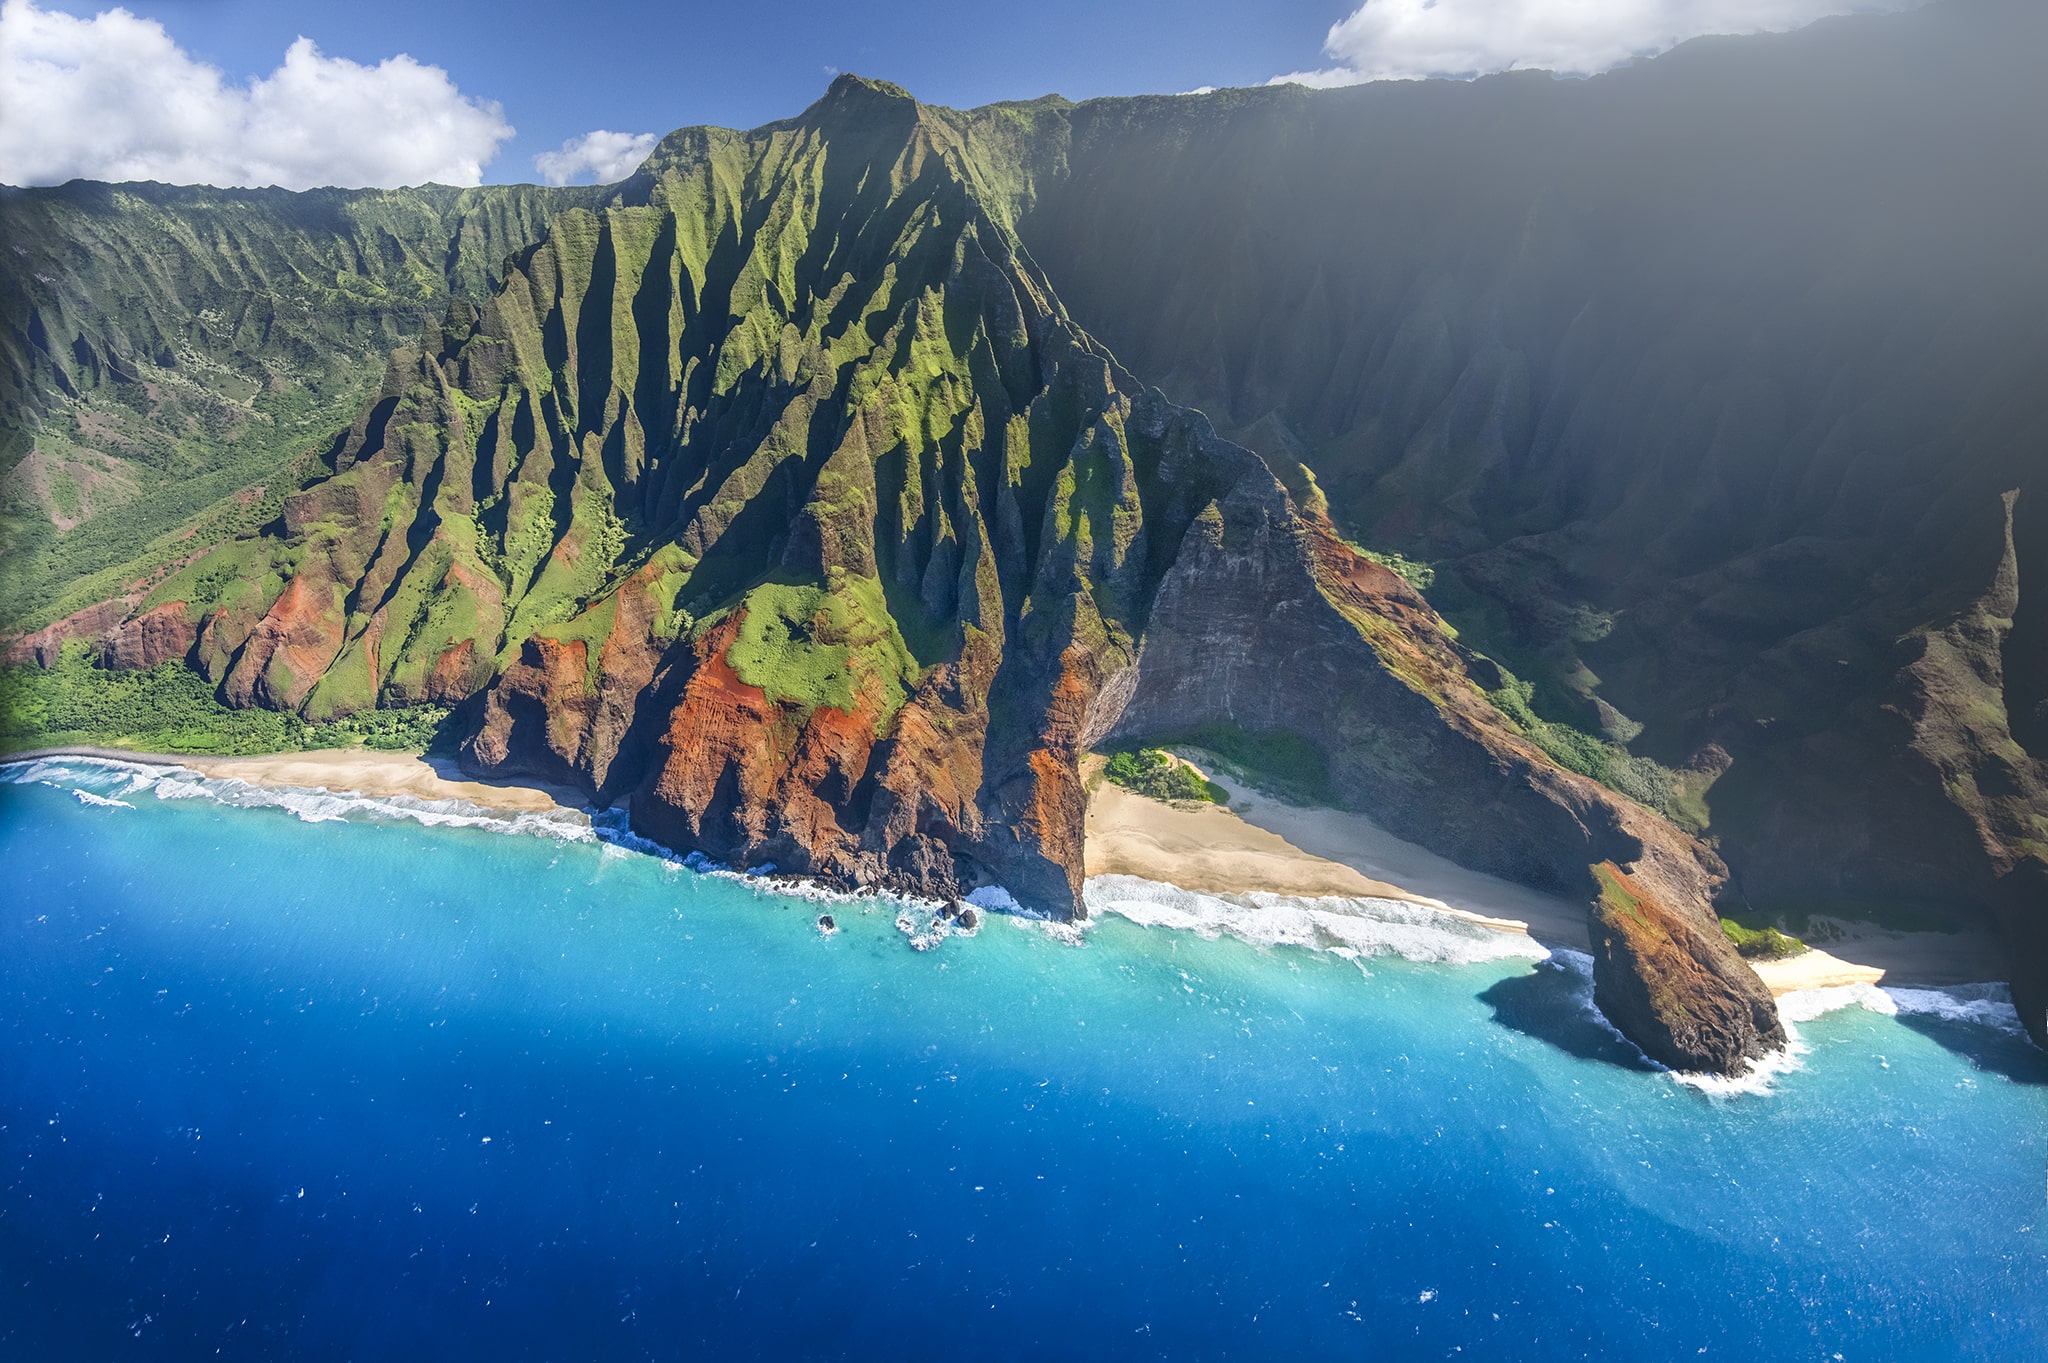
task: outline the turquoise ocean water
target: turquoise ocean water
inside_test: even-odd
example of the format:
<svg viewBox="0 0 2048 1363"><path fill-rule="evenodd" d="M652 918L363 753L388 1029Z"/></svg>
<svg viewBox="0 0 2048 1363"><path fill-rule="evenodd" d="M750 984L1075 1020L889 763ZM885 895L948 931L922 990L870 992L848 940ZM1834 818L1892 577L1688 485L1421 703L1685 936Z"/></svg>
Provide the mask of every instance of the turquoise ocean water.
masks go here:
<svg viewBox="0 0 2048 1363"><path fill-rule="evenodd" d="M262 794L239 786L70 760L5 769L0 825L0 1359L1182 1358L2048 1359L2048 1066L1994 1000L1875 993L1798 1023L1804 1053L1763 1092L1705 1094L1645 1065L1590 1013L1583 964L1369 906L1218 905L1132 883L1098 883L1085 933L993 913L974 935L947 935L914 906L812 901L733 876L699 874L578 824L469 818L462 809Z"/></svg>

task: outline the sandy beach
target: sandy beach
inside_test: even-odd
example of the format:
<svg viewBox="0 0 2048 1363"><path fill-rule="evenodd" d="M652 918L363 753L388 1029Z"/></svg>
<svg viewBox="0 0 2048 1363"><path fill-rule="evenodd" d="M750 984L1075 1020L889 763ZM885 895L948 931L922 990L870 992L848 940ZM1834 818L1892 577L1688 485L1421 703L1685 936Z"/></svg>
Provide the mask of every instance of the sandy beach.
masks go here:
<svg viewBox="0 0 2048 1363"><path fill-rule="evenodd" d="M585 807L581 793L530 780L517 782L478 781L465 776L451 759L410 753L344 749L234 757L130 752L115 749L69 748L12 755L0 760L17 761L43 756L78 755L156 765L182 766L212 778L241 780L254 785L314 789L376 797L406 795L424 799L459 799L499 812L535 812Z"/></svg>
<svg viewBox="0 0 2048 1363"><path fill-rule="evenodd" d="M1887 977L1884 969L1847 961L1815 947L1790 958L1770 960L1751 960L1750 964L1776 998L1797 991L1862 984L1877 984Z"/></svg>
<svg viewBox="0 0 2048 1363"><path fill-rule="evenodd" d="M1755 961L1751 963L1776 995L1803 989L1862 983L1934 987L2006 980L2009 968L2003 944L1991 930L1967 928L1953 933L1891 931L1869 924L1820 920L1834 936L1817 936L1807 953L1781 961Z"/></svg>
<svg viewBox="0 0 2048 1363"><path fill-rule="evenodd" d="M1584 906L1468 869L1386 832L1366 816L1330 808L1294 806L1246 788L1191 749L1180 754L1230 793L1230 806L1167 804L1135 795L1100 777L1101 757L1091 757L1083 768L1089 791L1085 862L1086 874L1128 874L1210 893L1268 892L1298 896L1377 896L1426 904L1509 931L1525 932L1546 945L1584 951L1590 949ZM1997 936L1982 929L1946 933L1890 931L1868 924L1826 920L1820 943L1794 958L1750 962L1775 997L1802 990L1860 984L1936 986L2003 980L2007 972Z"/></svg>
<svg viewBox="0 0 2048 1363"><path fill-rule="evenodd" d="M242 780L253 784L327 790L371 796L408 795L424 799L461 799L495 811L532 812L581 807L584 802L575 792L548 787L538 782L483 782L466 777L450 759L415 754L364 750L331 750L249 757L194 757L178 759L185 765L210 777Z"/></svg>
<svg viewBox="0 0 2048 1363"><path fill-rule="evenodd" d="M1389 834L1364 816L1334 809L1295 807L1248 789L1190 753L1181 754L1230 795L1230 808L1189 803L1167 804L1130 793L1100 776L1101 757L1087 758L1083 773L1089 792L1084 868L1087 875L1127 874L1209 893L1269 892L1293 896L1381 897L1418 903L1508 931L1528 934L1546 944L1584 951L1589 946L1582 907L1463 867Z"/></svg>

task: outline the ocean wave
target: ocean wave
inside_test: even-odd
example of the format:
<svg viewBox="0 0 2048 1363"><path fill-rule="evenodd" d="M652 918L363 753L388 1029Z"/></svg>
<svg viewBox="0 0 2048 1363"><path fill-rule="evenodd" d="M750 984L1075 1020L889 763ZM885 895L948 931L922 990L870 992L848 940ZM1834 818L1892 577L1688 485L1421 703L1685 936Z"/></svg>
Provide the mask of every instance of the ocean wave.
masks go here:
<svg viewBox="0 0 2048 1363"><path fill-rule="evenodd" d="M588 842L596 837L589 813L572 810L515 813L492 810L463 799L427 799L408 795L370 796L318 788L260 785L233 778L214 778L185 767L147 765L100 758L66 756L12 764L0 769L0 780L18 784L37 783L71 791L82 803L133 806L121 797L147 793L162 801L204 800L232 808L278 808L309 824L347 820L408 821L431 827L460 827L515 834L544 836L567 842Z"/></svg>
<svg viewBox="0 0 2048 1363"><path fill-rule="evenodd" d="M1062 945L1078 947L1084 945L1090 924L1088 918L1062 919L1019 902L1004 886L979 887L967 896L967 901L982 909L999 915L1023 929L1052 940Z"/></svg>
<svg viewBox="0 0 2048 1363"><path fill-rule="evenodd" d="M1936 988L1891 987L1885 990L1901 1014L1931 1015L1946 1020L1985 1026L2023 1036L2025 1028L2013 1002L2009 987L2002 983L1983 983Z"/></svg>
<svg viewBox="0 0 2048 1363"><path fill-rule="evenodd" d="M373 821L409 821L433 828L470 828L511 834L543 836L566 842L594 842L595 836L588 813L571 810L511 813L491 810L463 799L429 799L407 795L371 796L283 786L256 785L235 778L200 778L190 781L169 777L158 783L157 794L162 799L203 798L235 808L279 808L308 823L367 819Z"/></svg>
<svg viewBox="0 0 2048 1363"><path fill-rule="evenodd" d="M949 934L947 921L936 909L906 904L899 908L894 920L895 929L903 934L911 948L920 951L927 951L939 945Z"/></svg>
<svg viewBox="0 0 2048 1363"><path fill-rule="evenodd" d="M976 888L966 896L966 902L987 911L1013 915L1027 915L1028 911L1005 887L991 885Z"/></svg>
<svg viewBox="0 0 2048 1363"><path fill-rule="evenodd" d="M1751 1062L1750 1066L1742 1075L1726 1076L1708 1073L1666 1070L1672 1079L1709 1097L1722 1099L1748 1095L1767 1095L1773 1093L1778 1079L1805 1067L1804 1059L1810 1049L1791 1024L1786 1024L1787 1045Z"/></svg>
<svg viewBox="0 0 2048 1363"><path fill-rule="evenodd" d="M1855 1006L1884 1016L1929 1016L2024 1036L2024 1029L2004 984L1975 984L1933 988L1855 984L1794 991L1777 998L1779 1013L1789 1039L1786 1046L1754 1062L1746 1073L1735 1078L1673 1072L1673 1078L1713 1097L1772 1093L1776 1079L1802 1068L1811 1049L1797 1026L1834 1012Z"/></svg>
<svg viewBox="0 0 2048 1363"><path fill-rule="evenodd" d="M1887 1016L1927 1016L2023 1035L2024 1029L2006 984L1990 983L1935 987L1886 986L1863 983L1797 991L1779 997L1780 1016L1789 1023L1810 1021L1831 1012L1855 1006Z"/></svg>
<svg viewBox="0 0 2048 1363"><path fill-rule="evenodd" d="M1092 922L1085 918L1064 920L1031 910L1027 906L1014 913L1003 913L1002 918L1024 932L1048 939L1062 946L1077 947L1085 946Z"/></svg>
<svg viewBox="0 0 2048 1363"><path fill-rule="evenodd" d="M190 772L172 765L152 765L80 755L28 759L0 760L0 784L41 784L76 789L79 782L97 783L104 788L124 787L132 789L170 771Z"/></svg>
<svg viewBox="0 0 2048 1363"><path fill-rule="evenodd" d="M1260 946L1295 946L1358 958L1391 955L1422 963L1465 964L1508 959L1545 960L1551 952L1525 935L1494 929L1454 914L1405 901L1365 897L1300 898L1260 892L1235 895L1211 895L1123 874L1094 877L1084 885L1084 900L1092 916L1115 914L1142 926L1175 928L1213 939L1226 935Z"/></svg>
<svg viewBox="0 0 2048 1363"><path fill-rule="evenodd" d="M1856 983L1847 985L1821 987L1792 991L1779 996L1776 1001L1781 1020L1788 1024L1812 1021L1829 1013L1852 1007L1863 1007L1875 1012L1895 1015L1897 1006L1884 991L1869 983Z"/></svg>

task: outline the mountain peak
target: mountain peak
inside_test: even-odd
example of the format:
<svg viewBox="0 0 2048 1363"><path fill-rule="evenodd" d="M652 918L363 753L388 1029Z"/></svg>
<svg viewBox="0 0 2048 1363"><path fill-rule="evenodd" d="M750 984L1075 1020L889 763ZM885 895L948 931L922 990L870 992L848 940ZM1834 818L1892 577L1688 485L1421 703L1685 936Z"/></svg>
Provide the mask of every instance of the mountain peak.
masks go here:
<svg viewBox="0 0 2048 1363"><path fill-rule="evenodd" d="M915 98L904 88L892 82L863 76L850 72L843 72L834 77L822 102L837 100L872 99L917 104Z"/></svg>
<svg viewBox="0 0 2048 1363"><path fill-rule="evenodd" d="M826 92L794 121L816 127L844 126L850 123L870 126L905 124L916 121L921 111L920 103L904 88L893 83L842 72L832 80Z"/></svg>

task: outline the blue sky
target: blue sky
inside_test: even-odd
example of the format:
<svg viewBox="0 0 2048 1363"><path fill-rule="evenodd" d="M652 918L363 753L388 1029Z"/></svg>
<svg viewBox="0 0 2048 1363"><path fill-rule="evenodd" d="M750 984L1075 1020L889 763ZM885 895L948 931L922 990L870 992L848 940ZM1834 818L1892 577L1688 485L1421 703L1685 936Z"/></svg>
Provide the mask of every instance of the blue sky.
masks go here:
<svg viewBox="0 0 2048 1363"><path fill-rule="evenodd" d="M1001 6L945 0L869 0L865 3L589 0L132 0L0 0L0 183L49 185L74 177L288 187L623 178L661 132L697 122L749 128L802 110L841 69L894 80L929 102L966 106L1056 92L1072 98L1295 80L1317 85L1438 76L1469 77L1523 65L1587 76L1700 34L1792 29L1829 13L1901 7L1915 0L1054 0Z"/></svg>
<svg viewBox="0 0 2048 1363"><path fill-rule="evenodd" d="M631 0L496 0L488 4L430 0L124 0L132 13L157 20L192 55L241 82L270 73L296 36L311 37L325 54L369 65L400 52L445 69L464 94L498 101L517 134L502 146L493 170L529 175L532 156L596 127L642 133L707 122L746 128L799 112L823 92L829 67L894 80L930 102L963 106L1058 92L1073 98L1262 82L1277 73L1315 65L1327 30L1356 6L1339 0L1134 0L1040 0L1018 6L909 0L636 3ZM41 7L87 17L112 5L85 0L45 0Z"/></svg>

